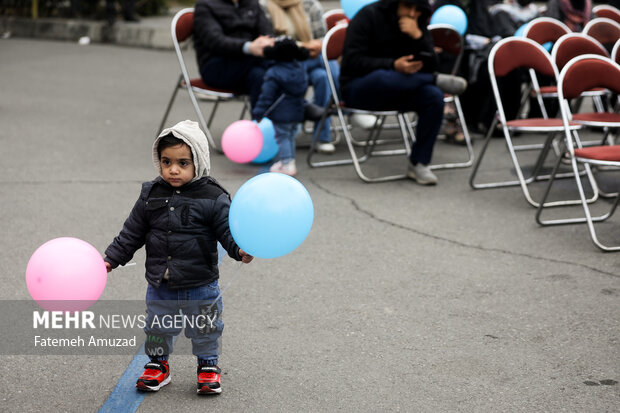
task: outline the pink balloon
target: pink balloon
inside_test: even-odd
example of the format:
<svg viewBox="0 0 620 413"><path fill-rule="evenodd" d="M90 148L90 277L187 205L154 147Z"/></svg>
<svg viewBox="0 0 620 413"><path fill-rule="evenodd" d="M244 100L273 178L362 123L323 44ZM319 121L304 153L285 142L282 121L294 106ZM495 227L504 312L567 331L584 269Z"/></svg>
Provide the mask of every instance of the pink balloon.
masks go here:
<svg viewBox="0 0 620 413"><path fill-rule="evenodd" d="M44 309L50 311L82 311L87 309L98 300L105 287L107 279L107 273L105 264L101 255L92 245L79 239L67 237L51 239L39 247L33 254L28 263L26 271L26 282L28 290L33 299Z"/></svg>
<svg viewBox="0 0 620 413"><path fill-rule="evenodd" d="M221 144L224 154L232 161L238 163L245 163L250 162L258 156L261 151L263 144L263 138L262 133L257 124L249 120L240 120L234 122L226 128L222 136Z"/></svg>

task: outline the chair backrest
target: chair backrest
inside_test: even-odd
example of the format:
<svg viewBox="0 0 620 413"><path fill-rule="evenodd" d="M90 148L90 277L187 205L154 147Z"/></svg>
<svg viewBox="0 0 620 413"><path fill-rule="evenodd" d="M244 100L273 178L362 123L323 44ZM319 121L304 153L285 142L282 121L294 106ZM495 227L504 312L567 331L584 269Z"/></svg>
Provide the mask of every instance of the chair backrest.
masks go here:
<svg viewBox="0 0 620 413"><path fill-rule="evenodd" d="M595 39L583 33L571 33L563 36L555 43L551 54L552 59L555 63L559 72L572 58L585 54L594 54L609 57L608 53L604 46Z"/></svg>
<svg viewBox="0 0 620 413"><path fill-rule="evenodd" d="M512 36L501 40L493 46L489 55L488 62L488 69L496 103L501 122L505 123L506 119L503 107L501 95L499 90L497 77L502 77L519 68L530 69L530 73L534 72L540 74L551 77L556 80L558 76L557 69L553 63L549 54L540 44L531 39L522 37L516 37Z"/></svg>
<svg viewBox="0 0 620 413"><path fill-rule="evenodd" d="M338 23L344 20L348 22L349 20L345 13L343 9L334 9L326 12L322 15L324 21L326 26L326 30L330 30L332 28Z"/></svg>
<svg viewBox="0 0 620 413"><path fill-rule="evenodd" d="M528 23L524 31L523 36L533 40L541 45L548 42L555 42L562 36L571 32L570 28L560 21L556 19L548 17L540 17L535 19L534 19Z"/></svg>
<svg viewBox="0 0 620 413"><path fill-rule="evenodd" d="M191 37L193 33L194 8L186 8L179 11L174 17L171 23L171 32L173 40L174 41L181 43Z"/></svg>
<svg viewBox="0 0 620 413"><path fill-rule="evenodd" d="M489 56L488 63L489 72L493 77L497 76L502 77L518 68L530 68L541 74L548 76L557 77L557 71L550 58L549 54L539 43L527 38L513 36L500 40L492 49Z"/></svg>
<svg viewBox="0 0 620 413"><path fill-rule="evenodd" d="M620 37L620 23L614 21L608 18L596 18L589 21L584 28L582 32L594 38L604 45L613 45Z"/></svg>
<svg viewBox="0 0 620 413"><path fill-rule="evenodd" d="M567 63L560 73L558 80L558 92L562 119L565 130L565 142L570 153L574 153L573 137L568 127L568 122L572 117L571 110L568 100L576 98L584 91L596 88L606 88L616 93L620 93L620 66L609 58L598 55L587 54L576 57Z"/></svg>
<svg viewBox="0 0 620 413"><path fill-rule="evenodd" d="M456 58L451 73L454 75L458 71L464 51L464 39L456 29L452 25L446 24L433 24L428 26L428 30L432 37L434 46L441 48L443 52L450 54Z"/></svg>
<svg viewBox="0 0 620 413"><path fill-rule="evenodd" d="M608 18L620 23L620 10L610 5L602 4L593 7L593 11L594 15L598 18Z"/></svg>
<svg viewBox="0 0 620 413"><path fill-rule="evenodd" d="M596 88L605 88L617 93L620 93L620 66L607 57L591 54L587 54L576 57L566 64L559 76L558 89L558 93L561 99L573 99L578 97L582 92Z"/></svg>
<svg viewBox="0 0 620 413"><path fill-rule="evenodd" d="M611 58L613 61L619 64L620 64L620 38L614 45L613 50L612 48Z"/></svg>
<svg viewBox="0 0 620 413"><path fill-rule="evenodd" d="M342 54L346 37L346 32L349 24L339 23L327 32L322 43L322 57L325 69L327 74L330 87L334 101L337 105L340 105L340 99L337 93L337 89L335 85L334 77L329 64L329 60L334 60L339 58Z"/></svg>

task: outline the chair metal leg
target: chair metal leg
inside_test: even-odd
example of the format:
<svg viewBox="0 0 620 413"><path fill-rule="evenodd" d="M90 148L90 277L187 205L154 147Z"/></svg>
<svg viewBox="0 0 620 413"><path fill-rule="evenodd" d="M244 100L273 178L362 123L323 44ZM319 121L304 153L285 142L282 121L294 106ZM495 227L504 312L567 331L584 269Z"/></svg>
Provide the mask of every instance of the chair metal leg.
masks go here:
<svg viewBox="0 0 620 413"><path fill-rule="evenodd" d="M521 186L522 191L527 202L534 207L539 207L539 202L535 201L532 197L529 190L528 185L536 181L548 180L550 175L540 175L540 171L549 152L553 141L553 133L550 134L543 145L543 149L539 155L535 164L533 173L526 178L523 173L518 161L517 154L505 124L503 127L506 146L513 164L518 179L510 181L502 181L483 183L476 183L475 180L481 161L488 147L492 134L493 129L489 129L482 148L474 165L470 179L470 186L474 189L485 189L517 186ZM545 204L545 207L570 205L574 205L580 203L580 199L570 200L554 201ZM587 202L594 202L598 197L597 185L593 184L594 194ZM572 177L572 172L564 174L557 174L556 178ZM594 179L588 169L586 173L592 184ZM561 160L561 157L557 159Z"/></svg>
<svg viewBox="0 0 620 413"><path fill-rule="evenodd" d="M201 125L209 143L212 149L216 150L217 152L222 153L222 150L216 144L212 136L207 123L205 120L197 101L197 99L192 88L193 87L187 87L188 94L193 105L199 120L200 125Z"/></svg>
<svg viewBox="0 0 620 413"><path fill-rule="evenodd" d="M602 250L607 252L620 251L620 246L607 246L599 241L594 225L595 223L605 221L613 215L620 201L620 193L616 197L608 213L593 217L590 212L588 204L581 180L578 174L578 166L576 160L572 157L571 164L573 169L575 180L580 197L581 205L584 211L584 217L544 220L541 217L543 211L546 207L545 202L549 194L561 162L557 161L537 211L536 216L536 222L542 226L550 226L571 224L582 223L586 223L593 243ZM590 171L590 164L584 164L585 169Z"/></svg>
<svg viewBox="0 0 620 413"><path fill-rule="evenodd" d="M183 75L181 74L179 78L175 84L172 95L169 101L162 119L160 123L159 127L156 133L156 136L158 136L160 132L164 129L164 125L167 120L168 116L176 97L178 91L183 80Z"/></svg>
<svg viewBox="0 0 620 413"><path fill-rule="evenodd" d="M466 168L472 165L474 161L474 154L470 136L460 101L459 96L454 96L453 99L457 110L457 114L462 126L466 145L466 149L468 154L468 160L464 162L456 163L452 163L436 164L430 165L430 169L445 169L462 168Z"/></svg>

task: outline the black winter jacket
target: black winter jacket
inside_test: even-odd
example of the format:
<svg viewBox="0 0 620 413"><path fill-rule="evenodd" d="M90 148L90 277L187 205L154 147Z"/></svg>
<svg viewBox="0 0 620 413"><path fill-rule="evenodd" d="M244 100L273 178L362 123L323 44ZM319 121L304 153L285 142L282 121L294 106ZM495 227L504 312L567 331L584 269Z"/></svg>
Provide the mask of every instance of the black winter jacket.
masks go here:
<svg viewBox="0 0 620 413"><path fill-rule="evenodd" d="M195 7L193 28L194 42L198 64L201 68L211 55L230 57L243 56L243 44L247 41L252 41L261 35L273 35L273 27L256 0L240 0L236 6L231 0L198 0Z"/></svg>
<svg viewBox="0 0 620 413"><path fill-rule="evenodd" d="M217 244L218 240L231 257L240 262L239 248L233 239L229 229L228 216L230 204L230 196L213 178L205 177L178 188L172 187L160 177L153 181L144 183L139 197L119 234L105 251L105 260L111 264L113 268L127 263L138 249L146 244L146 280L156 288L161 284L166 269L168 269L168 286L172 289L197 287L208 284L219 278Z"/></svg>
<svg viewBox="0 0 620 413"><path fill-rule="evenodd" d="M417 21L423 33L423 38L415 39L400 31L396 9L398 4L398 0L380 0L361 9L348 24L341 65L340 84L344 89L351 79L360 77L379 69L394 69L394 61L403 56L413 54L415 60L422 60L424 64L421 72L434 73L437 69L438 60L434 51L432 38L427 29L427 23L430 12L430 7L427 0L411 0L407 3L416 3L425 11Z"/></svg>

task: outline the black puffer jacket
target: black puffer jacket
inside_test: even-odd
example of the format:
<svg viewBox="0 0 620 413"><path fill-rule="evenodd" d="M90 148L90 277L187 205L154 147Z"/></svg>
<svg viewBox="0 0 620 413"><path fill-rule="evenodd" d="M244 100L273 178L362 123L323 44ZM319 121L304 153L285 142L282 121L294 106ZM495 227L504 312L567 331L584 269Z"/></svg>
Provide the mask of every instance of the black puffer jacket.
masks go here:
<svg viewBox="0 0 620 413"><path fill-rule="evenodd" d="M247 41L251 41L262 35L273 35L273 27L256 0L239 0L236 6L231 0L198 0L195 7L194 18L194 44L197 56L198 67L202 67L211 55L234 57L243 55L242 46Z"/></svg>
<svg viewBox="0 0 620 413"><path fill-rule="evenodd" d="M394 69L394 61L403 56L413 54L415 60L422 60L424 65L420 72L436 72L438 60L433 47L432 37L427 29L427 24L430 13L430 6L427 0L409 0L405 2L417 5L423 12L418 20L418 24L423 33L423 37L419 39L414 39L410 36L401 32L399 26L397 12L398 0L382 0L370 4L358 11L348 26L341 64L340 85L345 88L351 79L360 77L379 69Z"/></svg>
<svg viewBox="0 0 620 413"><path fill-rule="evenodd" d="M240 262L239 248L233 239L229 229L228 214L230 203L230 195L213 178L204 177L179 188L173 188L160 177L153 181L144 183L139 198L119 234L105 251L106 259L113 267L126 264L138 249L146 244L146 279L152 285L158 288L167 269L170 289L198 287L210 283L219 278L217 252L217 240L221 243L231 257Z"/></svg>

